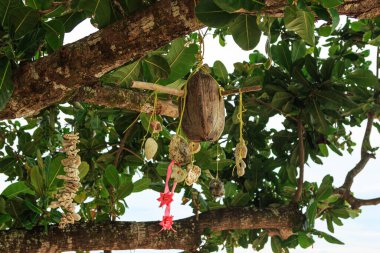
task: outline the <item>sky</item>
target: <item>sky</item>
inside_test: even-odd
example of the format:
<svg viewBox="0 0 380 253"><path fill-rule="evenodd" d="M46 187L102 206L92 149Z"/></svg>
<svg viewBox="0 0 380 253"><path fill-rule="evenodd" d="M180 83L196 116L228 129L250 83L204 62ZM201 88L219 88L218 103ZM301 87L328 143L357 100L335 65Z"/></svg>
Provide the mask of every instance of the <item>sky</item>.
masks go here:
<svg viewBox="0 0 380 253"><path fill-rule="evenodd" d="M362 214L356 219L343 220L345 226L339 227L335 226L335 232L334 236L345 243L345 245L336 245L327 243L322 239L316 238L316 243L310 248L306 249L298 248L290 252L296 253L327 253L331 252L338 253L355 253L359 252L374 253L378 253L380 249L380 205L376 206L368 206L362 208ZM360 148L358 148L351 154L344 152L344 156L339 156L330 151L330 156L323 160L325 164L321 165L310 163L305 168L305 180L320 182L325 175L330 173L334 178L334 185L339 186L343 183L346 173L360 160ZM127 197L126 201L129 207L126 212L119 220L130 221L148 221L161 219L163 211L155 204L158 196L158 193L151 190L147 190L142 192L133 194ZM251 51L243 51L235 44L230 36L227 37L227 43L225 47L220 46L217 39L212 39L212 35L206 37L205 42L205 51L204 62L212 66L215 60L223 61L229 72L233 72L233 63L247 60ZM355 179L352 189L356 197L361 198L372 198L380 196L380 165L379 161L371 159L364 171L358 175ZM98 30L90 24L89 20L85 20L70 33L65 35L65 44L74 42ZM187 217L192 216L192 209L187 205L183 206L178 203L181 203L180 194L176 194L172 207L172 214L176 220ZM365 121L361 127L351 128L353 141L360 146L361 140L365 127ZM168 252L181 252L178 250L166 250L162 251L154 250L129 250L127 251L112 251L115 252L128 252L145 253ZM278 129L283 128L281 123L282 117L277 117L269 122L267 127ZM371 138L371 144L380 144L380 135L374 127ZM5 178L0 172L0 193L6 187ZM317 222L316 228L323 231L328 232L325 222ZM263 53L265 52L264 48L265 40L262 39L259 44L255 49ZM234 251L238 253L253 252L252 248L245 249L239 248ZM375 64L375 48L371 47L371 53L369 59ZM261 252L266 253L272 253L269 242ZM374 71L374 64L371 64L372 71ZM380 158L380 151L376 154Z"/></svg>

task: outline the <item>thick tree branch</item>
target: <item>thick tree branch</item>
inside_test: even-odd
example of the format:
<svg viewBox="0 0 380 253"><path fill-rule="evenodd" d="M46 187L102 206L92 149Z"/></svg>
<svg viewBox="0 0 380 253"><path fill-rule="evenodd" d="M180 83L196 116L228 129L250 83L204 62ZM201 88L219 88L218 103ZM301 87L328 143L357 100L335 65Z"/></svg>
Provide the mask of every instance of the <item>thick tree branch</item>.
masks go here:
<svg viewBox="0 0 380 253"><path fill-rule="evenodd" d="M194 8L195 0L181 0L177 1L167 0L161 0L150 7L120 20L101 30L72 44L66 45L56 52L39 60L22 64L13 74L15 89L12 97L4 110L0 112L0 119L6 119L31 116L36 114L42 109L54 104L66 101L72 93L82 86L88 86L98 81L98 78L109 71L121 66L124 64L140 58L150 51L162 47L174 39L185 35L204 26L195 19Z"/></svg>
<svg viewBox="0 0 380 253"><path fill-rule="evenodd" d="M232 209L221 209L207 212L199 215L199 220L197 221L194 216L188 218L175 221L174 226L177 232L159 232L161 228L158 222L116 222L94 223L81 223L70 226L62 231L55 226L49 228L48 234L45 234L43 228L39 227L32 230L21 230L15 229L4 231L0 231L0 247L3 252L33 252L37 253L50 252L56 252L78 250L93 250L97 249L112 250L145 249L181 249L189 251L195 250L200 245L202 232L207 228L213 231L220 231L234 229L274 229L288 231L293 228L301 228L303 221L303 215L296 209L288 207L284 207L276 209L236 208ZM288 235L291 233L282 233Z"/></svg>
<svg viewBox="0 0 380 253"><path fill-rule="evenodd" d="M380 4L378 0L345 0L343 4L338 7L338 11L341 15L345 15L356 18L361 19L368 19L376 17L380 15ZM265 0L265 6L260 12L256 11L247 11L243 9L236 11L236 13L250 14L257 15L264 13L269 16L276 17L283 17L284 8L288 5L288 0Z"/></svg>
<svg viewBox="0 0 380 253"><path fill-rule="evenodd" d="M80 87L89 85L96 82L100 76L109 71L144 56L148 51L154 50L173 40L205 26L197 21L194 12L194 0L161 0L152 6L127 17L95 33L72 44L64 46L57 52L33 62L24 63L14 72L13 76L15 89L12 97L4 110L0 112L0 119L9 119L36 115L41 110L51 105L67 101L72 93L76 92ZM363 0L361 1L346 1L339 9L339 13L360 18L370 18L378 16L380 11L380 2L375 0ZM267 0L265 8L259 13L271 16L281 16L287 1ZM105 101L99 100L95 103L109 105ZM135 110L137 106L132 106L130 110Z"/></svg>

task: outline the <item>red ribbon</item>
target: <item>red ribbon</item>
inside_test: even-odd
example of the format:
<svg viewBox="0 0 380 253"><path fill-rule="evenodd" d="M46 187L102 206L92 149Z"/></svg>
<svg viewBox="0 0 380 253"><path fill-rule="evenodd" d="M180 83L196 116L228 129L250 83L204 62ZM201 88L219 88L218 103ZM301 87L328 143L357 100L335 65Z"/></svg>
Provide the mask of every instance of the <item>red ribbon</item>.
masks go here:
<svg viewBox="0 0 380 253"><path fill-rule="evenodd" d="M177 182L174 182L171 191L169 191L169 181L172 171L172 167L176 161L172 160L168 167L166 178L164 193L160 193L160 197L157 199L160 203L159 207L166 205L165 211L164 213L163 220L159 223L162 227L163 228L159 231L166 230L171 230L175 232L177 232L172 228L173 222L173 216L170 215L170 206L173 200L174 191L177 185Z"/></svg>

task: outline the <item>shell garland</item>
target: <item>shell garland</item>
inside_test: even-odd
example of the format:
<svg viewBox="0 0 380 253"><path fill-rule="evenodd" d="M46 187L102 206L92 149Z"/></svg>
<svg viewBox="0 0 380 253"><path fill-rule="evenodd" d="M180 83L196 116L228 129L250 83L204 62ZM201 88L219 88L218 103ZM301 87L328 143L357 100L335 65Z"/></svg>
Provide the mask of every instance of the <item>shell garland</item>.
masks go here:
<svg viewBox="0 0 380 253"><path fill-rule="evenodd" d="M76 221L79 221L81 218L79 214L75 213L75 205L73 201L79 188L81 187L78 168L81 163L81 159L77 152L81 151L76 147L79 139L78 133L64 134L63 151L66 152L67 158L63 159L61 163L64 167L65 175L58 175L57 178L64 180L64 187L58 191L58 192L55 196L57 199L57 201L52 201L49 207L53 208L57 208L61 207L64 211L59 224L59 228L63 229L68 224L72 224Z"/></svg>

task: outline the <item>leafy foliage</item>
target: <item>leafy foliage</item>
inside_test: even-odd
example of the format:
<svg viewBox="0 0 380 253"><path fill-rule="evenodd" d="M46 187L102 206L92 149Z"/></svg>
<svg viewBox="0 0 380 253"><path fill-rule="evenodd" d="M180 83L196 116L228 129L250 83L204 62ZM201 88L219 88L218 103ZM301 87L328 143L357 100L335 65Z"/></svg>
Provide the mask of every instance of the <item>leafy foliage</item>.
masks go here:
<svg viewBox="0 0 380 253"><path fill-rule="evenodd" d="M298 168L300 160L297 120L301 121L304 127L305 162L323 163L323 159L333 152L341 155L344 150L352 152L354 145L348 127L359 126L369 115L380 117L379 78L369 70L367 45L379 46L380 19L354 21L349 19L341 27L336 9L343 1L302 1L286 7L284 19L259 18L246 13L260 11L265 1L240 0L236 1L201 0L195 11L199 20L213 29L221 44L225 43L224 38L231 35L238 46L245 50L250 50L249 60L235 63L230 74L222 62L216 61L210 69L213 76L225 90L261 84L264 89L254 94L244 94L244 134L248 149L246 174L241 178L233 174L234 149L239 140L239 126L236 95L225 98L226 124L222 138L216 143L202 142L200 151L194 155L195 164L202 168L202 174L195 188L180 184L177 188L178 193L183 190L183 200L194 208L194 212L228 207L249 206L263 208L290 204L297 187ZM27 228L59 222L60 211L48 209L48 204L63 183L56 176L63 174L61 148L62 135L74 129L80 134L80 155L83 161L79 168L82 186L75 200L85 221L104 221L123 214L128 206L124 199L131 194L148 189L162 192L168 161L168 147L171 135L178 128L178 120L155 116L164 128L155 138L160 148L153 161L145 161L141 154L141 148L147 136L153 134L149 125L150 115L80 103L68 105L59 105L45 109L37 116L26 119L0 122L0 170L12 183L0 194L0 229L22 227ZM0 0L0 110L4 108L12 93L12 72L21 61L36 60L59 49L63 43L64 34L70 31L85 18L90 18L94 25L101 28L149 4L147 1L131 0L120 1L120 6L115 5L115 1L103 0L91 1L83 0L58 3L51 1L23 1ZM201 252L217 251L221 244L231 253L236 245L247 248L249 244L256 250L262 249L269 242L273 252L284 252L299 245L303 248L310 247L318 236L331 243L343 244L337 238L314 228L316 219L325 220L329 232L334 233L334 224L340 226L345 219L358 217L360 211L351 207L336 191L333 178L327 174L321 182L303 182L302 201L297 205L306 214L305 226L285 241L276 236L269 238L268 231L262 230L209 232L202 246ZM104 85L118 85L128 88L134 79L181 88L200 61L199 44L203 44L203 38L195 33L176 40L144 57L110 72L100 79ZM207 185L217 172L225 187L225 197L221 200L214 200ZM267 39L267 55L253 50L261 39ZM268 129L267 124L273 118L282 120L283 129ZM313 13L325 21L323 25L315 26ZM160 94L159 99L172 99L166 95Z"/></svg>

